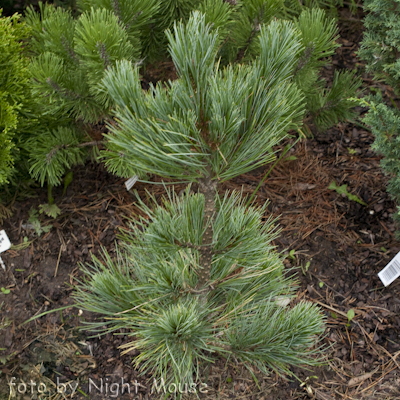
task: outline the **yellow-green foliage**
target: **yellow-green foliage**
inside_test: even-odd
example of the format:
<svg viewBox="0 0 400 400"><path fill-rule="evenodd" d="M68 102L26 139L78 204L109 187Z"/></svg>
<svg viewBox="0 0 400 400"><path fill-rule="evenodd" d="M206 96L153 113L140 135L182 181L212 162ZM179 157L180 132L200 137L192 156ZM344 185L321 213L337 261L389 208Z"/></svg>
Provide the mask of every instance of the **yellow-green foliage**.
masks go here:
<svg viewBox="0 0 400 400"><path fill-rule="evenodd" d="M27 30L24 24L19 22L19 15L15 14L11 17L1 17L2 10L0 8L0 66L1 70L0 77L0 184L6 183L13 167L14 157L16 150L13 140L18 124L19 110L21 109L27 90L28 79L27 62L26 58L22 54L22 45L21 41L27 36Z"/></svg>

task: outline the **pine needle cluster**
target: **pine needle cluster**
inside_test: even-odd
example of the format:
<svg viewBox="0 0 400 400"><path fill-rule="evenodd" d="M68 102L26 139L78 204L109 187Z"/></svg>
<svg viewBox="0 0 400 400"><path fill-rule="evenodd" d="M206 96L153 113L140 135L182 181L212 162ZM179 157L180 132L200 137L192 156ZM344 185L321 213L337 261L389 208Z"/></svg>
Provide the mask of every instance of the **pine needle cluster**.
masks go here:
<svg viewBox="0 0 400 400"><path fill-rule="evenodd" d="M291 366L314 365L320 361L320 349L313 347L324 330L324 319L319 309L310 303L301 302L289 307L286 302L294 298L294 282L285 276L281 255L276 252L272 243L277 234L273 220L261 221L267 207L247 207L244 197L234 192L219 196L217 190L218 184L260 166L274 158L273 146L286 137L288 129L300 125L304 114L304 97L291 78L296 59L303 48L300 34L293 23L276 20L261 28L259 38L260 56L247 65L234 64L223 68L215 63L219 45L218 34L208 25L204 14L193 12L186 26L177 22L167 34L170 53L178 73L178 79L151 87L148 93L142 92L138 78L138 67L127 61L121 61L107 71L103 81L104 87L117 105L115 119L109 138L114 150L106 152L111 168L119 169L123 163L163 177L198 185L198 194L190 194L190 185L182 198L169 191L163 205L151 209L139 200L140 206L147 217L132 223L130 231L125 233L115 261L105 251L103 260L93 258L93 265L84 267L85 276L75 291L76 306L99 314L107 320L95 322L85 327L100 333L114 332L120 328L128 329L132 340L121 348L125 353L137 348L141 354L132 361L143 372L152 373L156 379L183 384L199 381L202 366L219 358L236 359L249 368L256 367L265 372L291 373Z"/></svg>
<svg viewBox="0 0 400 400"><path fill-rule="evenodd" d="M25 21L31 29L32 38L30 42L30 49L32 57L30 68L32 76L33 94L46 101L46 108L53 114L60 110L64 113L74 118L93 123L98 121L107 114L110 104L98 86L106 69L114 65L116 60L126 59L128 60L137 59L139 52L138 48L133 45L127 32L120 23L116 15L103 8L93 9L80 15L76 21L70 12L62 8L40 3L40 13L35 12L31 7L26 12Z"/></svg>
<svg viewBox="0 0 400 400"><path fill-rule="evenodd" d="M327 65L326 57L330 57L339 46L336 42L338 35L338 28L335 20L329 17L320 9L304 10L295 22L296 27L300 33L303 46L303 50L298 59L294 72L294 80L305 96L308 118L312 120L319 129L325 130L337 123L353 116L353 105L349 98L355 95L361 84L361 79L355 76L355 71L341 71L335 70L333 81L328 88L325 81L318 76L322 67Z"/></svg>
<svg viewBox="0 0 400 400"><path fill-rule="evenodd" d="M302 12L298 18L291 23L298 44L291 60L293 68L290 68L291 89L302 93L305 111L302 115L305 120L312 119L319 128L326 129L338 122L352 116L354 104L348 98L354 96L362 81L351 71L335 72L331 88L325 88L325 81L319 78L319 71L326 63L326 58L332 55L338 46L335 41L337 37L337 27L334 19L327 17L322 9L309 9ZM216 46L218 65L243 65L237 70L247 75L247 68L257 59L262 63L268 63L262 56L254 56L263 52L268 53L269 49L262 49L260 39L262 30L269 26L268 33L275 25L273 16L276 11L276 3L268 9L264 7L262 23L269 20L269 24L258 24L256 34L250 43L246 44L248 36L245 32L244 26L237 30L237 36L233 38L231 28L230 5L222 0L211 1L206 0L203 4L208 12L204 12L206 22L214 33L218 32ZM129 177L142 171L149 173L162 174L173 165L166 162L161 171L156 165L146 166L142 164L142 156L147 160L148 154L139 154L139 149L145 148L139 144L133 155L125 157L131 138L127 137L123 145L120 137L116 139L109 133L106 143L108 151L102 153L109 171L123 177ZM141 110L143 106L142 101L135 106L131 105L132 97L138 98L139 93L141 93L139 68L132 68L131 63L122 61L117 63L116 68L105 72L105 80L110 97L114 99L116 105ZM150 90L143 101L153 101L154 93L159 93L162 86L157 86L156 91ZM242 9L250 8L242 20L248 22L250 13L258 9L250 7L251 1ZM130 120L126 129L140 132L143 128L133 125ZM159 131L154 128L154 132L161 142L168 134ZM235 96L237 89L230 86L226 88ZM290 129L297 129L299 124L292 124ZM181 83L170 84L172 89ZM121 105L120 98L125 99ZM172 54L173 62L177 65L174 58ZM183 127L183 133L188 129ZM294 36L287 39L294 40ZM297 95L293 95L294 102ZM269 66L263 66L269 70Z"/></svg>
<svg viewBox="0 0 400 400"><path fill-rule="evenodd" d="M298 16L304 9L309 8L317 8L325 10L329 16L336 18L338 17L338 8L344 6L343 0L304 0L300 1L296 0L283 0L284 8L284 15L290 18ZM355 11L357 6L355 0L351 0L348 4L351 11L353 14Z"/></svg>
<svg viewBox="0 0 400 400"><path fill-rule="evenodd" d="M395 95L400 96L400 21L398 17L398 11L400 7L400 0L385 1L377 0L365 0L364 7L369 13L365 19L364 24L366 29L360 50L358 54L360 58L366 62L366 70L374 75L375 79L383 81L392 88ZM391 178L387 189L395 201L400 204L400 112L399 107L392 98L390 103L385 103L381 92L363 99L363 104L369 107L369 111L362 121L370 126L375 137L375 141L371 147L384 156L380 165ZM400 223L400 206L398 212L394 214L394 218Z"/></svg>

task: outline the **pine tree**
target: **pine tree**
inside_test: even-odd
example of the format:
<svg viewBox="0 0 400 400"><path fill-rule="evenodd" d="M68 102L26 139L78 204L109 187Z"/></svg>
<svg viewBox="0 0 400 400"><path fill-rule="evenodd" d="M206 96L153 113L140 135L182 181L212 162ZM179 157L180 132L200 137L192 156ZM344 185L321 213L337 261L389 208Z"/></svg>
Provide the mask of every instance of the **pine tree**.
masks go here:
<svg viewBox="0 0 400 400"><path fill-rule="evenodd" d="M302 50L301 37L293 22L273 21L259 30L260 56L247 65L236 64L221 68L215 63L219 42L218 35L206 22L205 16L199 12L193 12L187 25L175 23L172 31L167 31L170 53L178 74L178 80L154 86L145 94L140 87L138 66L124 59L106 72L102 83L116 104L116 123L110 125L110 138L114 151L107 151L107 162L121 174L121 169L137 168L190 186L182 198L169 191L163 206L157 206L152 210L139 200L142 209L147 217L133 223L129 232L125 233L122 246L115 261L105 251L103 261L93 257L93 265L84 267L85 277L75 290L76 307L102 314L107 320L91 323L88 328L102 333L113 332L121 328L129 329L132 341L122 347L125 353L137 348L141 354L134 359L135 366L165 382L188 383L198 380L202 363L215 361L219 357L234 358L248 367L255 366L265 373L274 370L280 373L289 373L292 366L313 365L319 362L320 349L311 349L324 329L322 314L314 305L303 301L292 307L285 306L286 300L295 298L293 280L285 277L282 256L275 251L272 242L277 234L272 218L262 225L261 218L267 207L246 206L246 200L238 193L227 193L221 197L217 193L218 184L271 161L275 157L273 147L285 138L289 129L300 125L304 114L304 96L291 80L295 61ZM191 184L198 184L198 193L190 194Z"/></svg>
<svg viewBox="0 0 400 400"><path fill-rule="evenodd" d="M364 5L365 10L370 12L365 19L364 24L366 29L360 50L358 54L361 59L366 61L366 71L372 73L377 80L382 80L393 88L395 95L400 96L400 21L398 17L398 11L400 7L400 0L385 1L377 0L365 0ZM388 185L388 191L396 202L400 204L400 110L392 98L391 105L386 104L381 93L363 98L361 103L370 109L362 121L371 127L376 140L371 147L384 156L381 165L384 170L391 178ZM400 206L394 215L395 220L400 224Z"/></svg>
<svg viewBox="0 0 400 400"><path fill-rule="evenodd" d="M50 115L44 111L43 105L31 91L31 75L29 67L29 59L26 55L25 51L28 39L32 31L25 23L20 21L20 15L14 14L11 18L0 17L0 62L2 66L2 71L0 79L0 205L1 209L0 218L11 213L3 206L9 204L19 197L21 192L26 196L31 194L30 187L33 183L29 173L31 166L29 161L34 156L36 151L43 153L48 147L46 136L51 129L59 129L63 126L72 122L59 112ZM39 174L43 182L46 180L53 183L54 177L48 175L48 153L41 159L42 163ZM38 147L35 141L36 135L41 137L43 145Z"/></svg>
<svg viewBox="0 0 400 400"><path fill-rule="evenodd" d="M117 59L138 60L140 55L140 46L133 34L122 26L117 16L103 8L89 10L80 15L78 19L73 18L71 12L62 8L40 3L40 13L35 12L32 7L27 10L25 20L31 31L32 37L26 49L32 60L29 67L32 95L37 101L32 117L38 119L24 145L28 152L31 175L43 185L46 181L50 187L60 184L64 176L74 165L84 163L90 153L96 159L98 152L97 147L99 143L89 136L86 127L88 123L96 123L109 114L111 107L109 99L98 87L106 69L114 64Z"/></svg>
<svg viewBox="0 0 400 400"><path fill-rule="evenodd" d="M154 40L154 36L149 28L150 24L158 20L158 16L166 10L162 3L169 3L168 1L164 2L160 0L143 0L139 1L123 0L77 0L77 5L79 10L84 13L89 12L93 9L98 10L106 10L116 16L121 26L123 26L133 47L139 51L143 51L143 47L150 46L150 41ZM162 28L158 22L157 29L164 37ZM170 19L174 20L174 16L166 15L165 19ZM178 13L181 7L176 7Z"/></svg>

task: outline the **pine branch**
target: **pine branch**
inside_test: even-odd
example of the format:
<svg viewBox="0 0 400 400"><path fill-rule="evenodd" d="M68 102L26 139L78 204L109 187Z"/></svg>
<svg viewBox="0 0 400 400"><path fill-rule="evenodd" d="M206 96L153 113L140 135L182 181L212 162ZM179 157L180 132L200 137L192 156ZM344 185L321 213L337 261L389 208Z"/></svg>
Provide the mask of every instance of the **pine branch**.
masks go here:
<svg viewBox="0 0 400 400"><path fill-rule="evenodd" d="M306 66L312 56L315 49L315 44L313 43L309 43L300 58L293 73L294 76Z"/></svg>
<svg viewBox="0 0 400 400"><path fill-rule="evenodd" d="M320 108L314 113L312 114L312 118L316 118L317 117L323 112L331 109L335 107L340 101L338 101L335 103L332 101L328 101ZM306 120L308 120L307 118Z"/></svg>
<svg viewBox="0 0 400 400"><path fill-rule="evenodd" d="M61 144L63 145L58 145L52 148L50 152L47 154L46 159L48 164L50 164L52 160L59 150L61 150L66 149L72 145L69 144ZM86 147L93 147L101 145L104 142L100 141L91 141L93 142L82 143L75 145L75 146L79 148Z"/></svg>
<svg viewBox="0 0 400 400"><path fill-rule="evenodd" d="M115 14L118 18L121 23L122 23L122 18L121 11L120 7L119 0L112 0L112 3Z"/></svg>
<svg viewBox="0 0 400 400"><path fill-rule="evenodd" d="M103 144L105 142L101 141L90 141L92 142L82 143L78 144L77 147L95 147Z"/></svg>
<svg viewBox="0 0 400 400"><path fill-rule="evenodd" d="M126 29L129 30L132 25L134 25L135 21L143 14L143 11L140 11L136 13L130 22L126 25Z"/></svg>
<svg viewBox="0 0 400 400"><path fill-rule="evenodd" d="M240 62L243 58L246 52L250 46L255 36L260 30L260 23L262 20L263 15L264 11L264 5L263 5L260 10L259 15L255 17L254 21L252 21L252 29L250 34L244 46L239 51L236 58L235 62Z"/></svg>
<svg viewBox="0 0 400 400"><path fill-rule="evenodd" d="M56 82L54 82L52 78L48 77L46 80L48 83L55 91L57 93L62 97L69 100L72 99L79 99L82 97L81 96L71 90L61 88Z"/></svg>
<svg viewBox="0 0 400 400"><path fill-rule="evenodd" d="M181 243L177 240L175 240L175 244L180 247L183 248L188 248L198 250L202 249L201 248L201 246L195 245L189 242L183 243Z"/></svg>
<svg viewBox="0 0 400 400"><path fill-rule="evenodd" d="M100 57L104 62L104 66L106 70L111 64L107 53L105 44L100 41L98 41L96 45L97 50L98 49Z"/></svg>
<svg viewBox="0 0 400 400"><path fill-rule="evenodd" d="M69 146L67 145L56 145L56 146L52 148L50 152L47 154L46 158L47 164L51 164L52 160L59 150L65 149Z"/></svg>
<svg viewBox="0 0 400 400"><path fill-rule="evenodd" d="M60 39L63 46L67 52L70 56L73 61L78 62L80 62L79 61L74 51L73 47L71 47L65 35L61 35L61 39Z"/></svg>

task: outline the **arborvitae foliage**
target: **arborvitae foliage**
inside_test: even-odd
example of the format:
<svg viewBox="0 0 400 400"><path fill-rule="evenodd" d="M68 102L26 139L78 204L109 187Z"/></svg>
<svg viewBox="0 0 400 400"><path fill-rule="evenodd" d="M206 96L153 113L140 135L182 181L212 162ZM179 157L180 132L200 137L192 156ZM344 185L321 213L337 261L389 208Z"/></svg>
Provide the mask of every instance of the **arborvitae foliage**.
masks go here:
<svg viewBox="0 0 400 400"><path fill-rule="evenodd" d="M366 71L373 73L375 79L382 80L393 88L395 95L400 96L400 21L399 16L400 0L378 1L367 0L363 3L365 10L369 12L364 22L366 29L359 54L360 58L366 61ZM370 108L363 121L371 127L376 139L372 147L385 158L380 163L385 171L391 177L388 187L388 191L396 201L400 204L400 110L393 100L387 105L382 96L379 92L376 96L369 96L362 102ZM394 217L400 223L400 206L399 211Z"/></svg>
<svg viewBox="0 0 400 400"><path fill-rule="evenodd" d="M194 12L186 27L181 23L175 24L172 32L168 31L169 49L180 79L151 87L147 94L140 87L138 67L127 61L119 62L105 74L104 85L117 105L116 124L112 124L110 139L115 149L115 157L107 160L113 165L127 164L127 168L139 168L179 182L198 183L199 192L191 195L189 188L181 199L169 190L163 206L157 206L152 210L139 202L147 218L133 224L123 241L123 249L114 261L106 252L103 262L94 258L94 266L83 268L87 275L75 293L77 307L102 314L106 319L89 325L99 332L112 332L120 328L128 329L133 341L123 346L123 351L140 350L140 355L133 360L139 369L153 373L156 378L183 384L198 381L201 363L215 361L218 357L233 358L249 366L255 366L265 373L274 370L280 373L290 373L290 366L312 365L317 362L319 351L311 349L324 328L321 312L311 303L300 302L291 307L284 305L285 300L294 298L293 280L284 277L282 258L271 243L276 236L273 220L261 223L266 207L246 207L245 201L238 193L227 193L220 198L217 192L217 184L252 170L274 158L273 147L285 137L289 129L300 124L304 113L304 97L290 79L297 58L302 49L301 36L292 22L274 21L259 30L260 56L248 65L232 65L220 69L215 63L219 41L201 13Z"/></svg>
<svg viewBox="0 0 400 400"><path fill-rule="evenodd" d="M15 158L18 154L17 138L15 136L18 125L23 124L23 116L19 113L26 99L26 93L29 92L28 86L29 76L27 68L28 60L22 55L22 40L27 38L27 30L24 24L19 23L19 15L16 14L11 17L1 17L2 10L0 8L0 63L1 67L0 82L0 186L8 181L12 173Z"/></svg>

